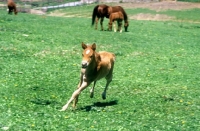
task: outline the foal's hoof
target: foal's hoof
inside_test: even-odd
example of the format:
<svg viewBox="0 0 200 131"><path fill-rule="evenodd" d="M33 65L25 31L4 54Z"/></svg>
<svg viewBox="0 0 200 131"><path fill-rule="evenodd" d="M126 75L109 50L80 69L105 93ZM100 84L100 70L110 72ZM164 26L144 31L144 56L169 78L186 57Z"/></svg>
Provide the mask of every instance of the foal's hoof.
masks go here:
<svg viewBox="0 0 200 131"><path fill-rule="evenodd" d="M62 109L58 111L62 111L61 112L66 110L67 109Z"/></svg>
<svg viewBox="0 0 200 131"><path fill-rule="evenodd" d="M102 96L102 99L105 100L106 98L106 96Z"/></svg>
<svg viewBox="0 0 200 131"><path fill-rule="evenodd" d="M106 94L104 92L102 95L102 99L105 100L106 98Z"/></svg>
<svg viewBox="0 0 200 131"><path fill-rule="evenodd" d="M90 98L93 98L94 97L94 93L91 93L90 96Z"/></svg>

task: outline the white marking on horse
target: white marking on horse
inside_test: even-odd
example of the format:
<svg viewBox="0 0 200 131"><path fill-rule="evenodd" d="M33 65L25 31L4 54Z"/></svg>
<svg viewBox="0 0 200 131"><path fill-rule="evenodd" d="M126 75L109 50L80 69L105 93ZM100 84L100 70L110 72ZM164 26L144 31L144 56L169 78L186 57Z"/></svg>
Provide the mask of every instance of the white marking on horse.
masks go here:
<svg viewBox="0 0 200 131"><path fill-rule="evenodd" d="M86 54L89 54L90 50L88 50L87 49Z"/></svg>

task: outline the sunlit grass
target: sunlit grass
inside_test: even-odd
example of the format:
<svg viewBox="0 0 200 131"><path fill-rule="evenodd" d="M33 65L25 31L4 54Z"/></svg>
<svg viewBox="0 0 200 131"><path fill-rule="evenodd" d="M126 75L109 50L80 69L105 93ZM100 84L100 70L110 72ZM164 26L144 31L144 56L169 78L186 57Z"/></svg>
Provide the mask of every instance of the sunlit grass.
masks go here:
<svg viewBox="0 0 200 131"><path fill-rule="evenodd" d="M199 78L200 59L199 50L199 25L192 23L142 21L130 20L129 32L117 33L105 31L94 30L91 26L91 18L68 18L40 16L19 13L19 16L8 15L1 11L0 14L0 87L0 93L1 97L0 102L0 129L19 130L87 130L99 130L97 131L113 130L200 130L199 124L200 116L199 107L200 103ZM97 82L94 99L89 99L89 91L90 87L82 92L78 105L77 110L73 111L71 107L65 112L58 112L61 108L70 97L73 91L75 90L79 80L80 63L82 50L80 46L81 42L97 44L97 51L106 50L116 54L116 62L113 80L109 87L106 100L101 100L101 94L105 85L105 79ZM92 10L92 7L83 7L85 12ZM107 18L103 24L107 28ZM74 8L74 12L77 12L78 8Z"/></svg>

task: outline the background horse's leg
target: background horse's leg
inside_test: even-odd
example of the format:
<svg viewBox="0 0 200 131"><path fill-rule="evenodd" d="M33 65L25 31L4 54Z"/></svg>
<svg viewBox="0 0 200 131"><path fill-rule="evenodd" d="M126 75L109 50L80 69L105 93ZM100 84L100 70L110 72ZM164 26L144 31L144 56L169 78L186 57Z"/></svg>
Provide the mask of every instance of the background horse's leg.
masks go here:
<svg viewBox="0 0 200 131"><path fill-rule="evenodd" d="M97 31L98 23L99 18L97 17L95 21L95 28Z"/></svg>
<svg viewBox="0 0 200 131"><path fill-rule="evenodd" d="M90 91L90 98L93 98L94 94L94 88L96 84L96 82L95 80L92 88Z"/></svg>
<svg viewBox="0 0 200 131"><path fill-rule="evenodd" d="M8 10L8 14L12 14L12 10L9 6Z"/></svg>
<svg viewBox="0 0 200 131"><path fill-rule="evenodd" d="M112 22L111 20L108 24L108 30L111 31L112 31Z"/></svg>
<svg viewBox="0 0 200 131"><path fill-rule="evenodd" d="M113 22L114 32L116 32L117 31L116 26L116 21Z"/></svg>
<svg viewBox="0 0 200 131"><path fill-rule="evenodd" d="M103 27L103 23L104 17L101 17L100 23L101 25L101 30L103 31L104 30Z"/></svg>
<svg viewBox="0 0 200 131"><path fill-rule="evenodd" d="M125 31L126 33L129 25L129 24L127 20L123 22L125 23L124 24Z"/></svg>
<svg viewBox="0 0 200 131"><path fill-rule="evenodd" d="M118 28L121 34L122 32L122 20L119 20L118 24Z"/></svg>

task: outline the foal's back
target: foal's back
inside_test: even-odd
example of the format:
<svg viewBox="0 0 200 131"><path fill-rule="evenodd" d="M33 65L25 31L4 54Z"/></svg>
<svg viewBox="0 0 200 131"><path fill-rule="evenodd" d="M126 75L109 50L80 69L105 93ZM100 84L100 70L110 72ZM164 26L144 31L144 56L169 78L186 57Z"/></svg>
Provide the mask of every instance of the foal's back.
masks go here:
<svg viewBox="0 0 200 131"><path fill-rule="evenodd" d="M111 77L113 70L114 66L115 56L114 54L109 52L102 51L100 52L99 53L101 60L99 64L100 66L100 68L98 72L97 80L98 80L104 77Z"/></svg>
<svg viewBox="0 0 200 131"><path fill-rule="evenodd" d="M122 20L124 19L124 17L121 11L113 13L111 13L110 18L110 19L115 20L119 20L117 19Z"/></svg>

